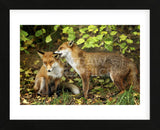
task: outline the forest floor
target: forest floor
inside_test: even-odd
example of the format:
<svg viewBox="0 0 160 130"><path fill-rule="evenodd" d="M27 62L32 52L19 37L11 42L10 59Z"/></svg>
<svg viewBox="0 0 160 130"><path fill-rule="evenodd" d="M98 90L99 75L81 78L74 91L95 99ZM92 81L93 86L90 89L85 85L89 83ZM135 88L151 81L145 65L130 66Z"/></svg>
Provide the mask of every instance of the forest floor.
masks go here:
<svg viewBox="0 0 160 130"><path fill-rule="evenodd" d="M82 95L82 81L78 74L77 74L69 64L65 62L65 72L67 72L67 76L63 76L61 83L62 82L66 82L74 84L79 87L81 94L77 95L74 95L70 92L63 89L60 93L60 96L54 96L54 95L50 97L46 96L39 96L35 93L33 89L35 77L37 73L42 65L42 62L40 58L37 53L35 48L30 48L29 50L28 48L29 54L24 53L26 52L21 52L20 57L20 63L21 67L20 72L20 104L23 105L49 105L53 104L54 105L79 105L83 104L86 105L101 105L105 104L108 105L122 105L120 104L127 105L139 105L140 103L140 94L135 92L132 88L132 86L129 90L125 90L123 94L117 94L119 90L117 88L113 83L110 78L111 77L92 77L90 80L90 89L88 93L88 97L86 100ZM56 50L57 46L59 45L52 47L52 50ZM95 51L101 51L98 49L92 49ZM136 64L139 64L139 61L135 61ZM91 51L93 50L88 50Z"/></svg>

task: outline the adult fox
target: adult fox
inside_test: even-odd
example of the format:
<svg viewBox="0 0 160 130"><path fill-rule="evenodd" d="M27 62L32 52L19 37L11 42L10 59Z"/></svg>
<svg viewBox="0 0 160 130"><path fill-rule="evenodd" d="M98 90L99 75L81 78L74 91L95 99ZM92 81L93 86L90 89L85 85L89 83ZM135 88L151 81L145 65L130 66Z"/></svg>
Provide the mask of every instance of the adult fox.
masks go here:
<svg viewBox="0 0 160 130"><path fill-rule="evenodd" d="M40 70L37 74L35 80L34 90L37 91L38 94L43 95L49 94L49 96L51 96L51 92L56 93L57 87L59 86L61 78L62 78L64 71L64 67L62 63L58 58L59 58L59 54L53 54L53 52L44 52L38 51L37 53L41 58L43 62L43 64ZM79 94L79 88L72 84L64 83L60 85L65 87L69 89L75 94ZM51 88L54 88L49 91L48 90L49 87L48 86L52 84L53 83L54 83L54 87Z"/></svg>
<svg viewBox="0 0 160 130"><path fill-rule="evenodd" d="M76 45L72 42L65 42L53 53L58 54L62 55L61 56L61 57L65 57L66 61L70 64L79 75L80 76L82 80L83 86L84 97L87 98L87 96L89 88L90 76L94 76L109 75L112 80L117 87L118 87L120 91L123 91L129 85L133 85L135 90L140 91L139 80L138 82L137 75L138 73L136 65L130 60L127 58L121 55L113 53L97 52L93 53L89 52L86 52L82 50Z"/></svg>

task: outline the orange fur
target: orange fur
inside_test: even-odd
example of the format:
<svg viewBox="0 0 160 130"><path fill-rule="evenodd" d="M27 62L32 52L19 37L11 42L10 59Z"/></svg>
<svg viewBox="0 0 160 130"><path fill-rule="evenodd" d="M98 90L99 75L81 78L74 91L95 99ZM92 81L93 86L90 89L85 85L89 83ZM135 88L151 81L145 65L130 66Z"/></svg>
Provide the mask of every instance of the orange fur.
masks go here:
<svg viewBox="0 0 160 130"><path fill-rule="evenodd" d="M139 91L139 82L136 76L138 72L135 64L127 58L121 55L113 53L97 52L94 53L90 52L86 52L80 49L77 45L73 44L73 42L66 42L59 46L59 47L55 53L57 53L61 55L61 57L65 57L67 61L75 70L80 76L82 79L84 96L87 98L88 91L89 87L89 82L90 76L99 76L107 74L109 74L111 78L114 83L119 89L121 91L123 91L126 87L126 86L130 84L130 85L133 84L135 88ZM125 80L125 79L127 79L126 83Z"/></svg>

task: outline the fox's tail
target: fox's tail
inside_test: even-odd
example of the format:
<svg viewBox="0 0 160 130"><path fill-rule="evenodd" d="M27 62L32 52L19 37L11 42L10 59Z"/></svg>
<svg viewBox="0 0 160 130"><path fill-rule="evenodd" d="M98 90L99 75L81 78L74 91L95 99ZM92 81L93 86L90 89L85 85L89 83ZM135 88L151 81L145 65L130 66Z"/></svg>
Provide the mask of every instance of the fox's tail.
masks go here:
<svg viewBox="0 0 160 130"><path fill-rule="evenodd" d="M79 89L76 85L68 83L62 82L61 84L60 82L59 89L65 88L69 89L72 93L76 95L76 94L80 94L80 90ZM52 87L51 90L52 93L54 91L54 87ZM57 89L58 89L58 88L57 87Z"/></svg>
<svg viewBox="0 0 160 130"><path fill-rule="evenodd" d="M76 94L80 94L80 90L79 89L76 85L68 83L61 83L60 85L61 87L69 89L72 93L76 95Z"/></svg>
<svg viewBox="0 0 160 130"><path fill-rule="evenodd" d="M130 65L130 72L128 76L129 78L130 84L133 85L133 89L138 92L140 92L140 85L139 80L137 76L138 72L136 65L132 63L130 63L129 67Z"/></svg>

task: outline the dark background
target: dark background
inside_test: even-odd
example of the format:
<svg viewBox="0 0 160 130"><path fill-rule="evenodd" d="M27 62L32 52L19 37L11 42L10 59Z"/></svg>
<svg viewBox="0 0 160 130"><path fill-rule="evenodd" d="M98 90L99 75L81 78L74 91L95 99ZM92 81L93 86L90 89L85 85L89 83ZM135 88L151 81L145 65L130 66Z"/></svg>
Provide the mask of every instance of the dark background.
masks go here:
<svg viewBox="0 0 160 130"><path fill-rule="evenodd" d="M159 42L160 26L159 27L160 19L159 21L160 13L159 4L158 0L131 0L133 1L125 0L100 0L96 1L90 0L91 1L82 0L78 1L74 0L75 1L63 0L32 0L0 0L0 18L1 16L0 25L0 52L1 70L0 77L1 75L0 82L0 109L1 107L0 116L0 130L7 130L14 129L18 130L25 129L31 130L40 129L38 130L45 129L79 129L77 128L84 129L109 129L114 130L121 129L125 130L125 129L138 130L147 129L160 130L160 120L159 118L160 114L159 109L160 111L160 100L159 102L160 97L159 90L160 82L159 77L160 69L158 69L159 65L160 65L159 60L160 50L159 52L160 46ZM55 120L45 121L27 121L9 120L9 71L10 73L9 66L9 9L150 9L150 17L151 23L150 21L151 26L150 33L151 37L150 52L151 57L150 58L151 63L150 66L150 74L151 102L151 120L147 121L143 120L135 121L130 120L126 121L121 120L117 121L99 120L86 120L76 121L78 120L70 121Z"/></svg>

